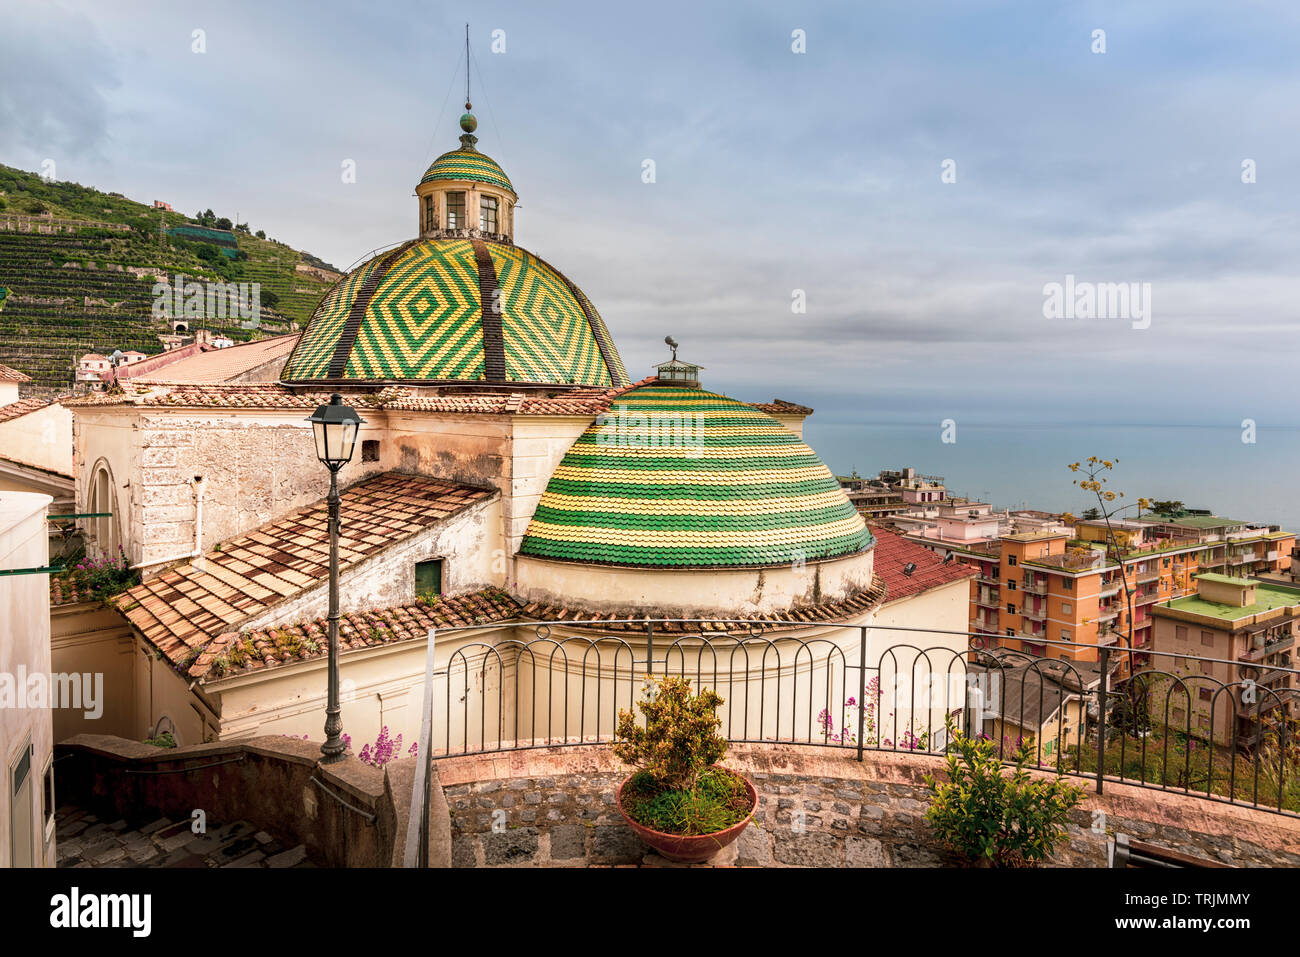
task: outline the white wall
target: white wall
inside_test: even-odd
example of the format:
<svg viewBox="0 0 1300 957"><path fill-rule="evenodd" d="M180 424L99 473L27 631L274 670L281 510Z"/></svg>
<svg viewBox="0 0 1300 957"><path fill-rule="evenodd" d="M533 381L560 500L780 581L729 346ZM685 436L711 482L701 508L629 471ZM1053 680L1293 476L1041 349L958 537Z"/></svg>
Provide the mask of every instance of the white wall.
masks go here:
<svg viewBox="0 0 1300 957"><path fill-rule="evenodd" d="M0 757L4 757L3 779L0 783L0 866L11 866L13 859L10 824L15 814L11 770L29 744L33 749L29 774L32 862L39 867L55 865L53 832L46 832L44 821L43 777L52 760L53 726L51 707L31 707L25 688L15 687L20 675L42 674L48 679L51 670L48 574L0 575L0 674L18 699L0 708ZM32 493L0 493L0 569L38 568L48 564L48 532L45 519L51 496Z"/></svg>

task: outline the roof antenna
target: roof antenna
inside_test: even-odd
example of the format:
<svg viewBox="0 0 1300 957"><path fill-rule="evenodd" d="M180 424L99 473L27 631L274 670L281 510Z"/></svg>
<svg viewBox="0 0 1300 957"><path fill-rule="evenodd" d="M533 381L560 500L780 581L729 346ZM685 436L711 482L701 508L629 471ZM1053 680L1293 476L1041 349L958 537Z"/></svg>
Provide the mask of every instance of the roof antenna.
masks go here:
<svg viewBox="0 0 1300 957"><path fill-rule="evenodd" d="M473 135L478 123L472 112L472 104L470 98L470 65L469 24L466 23L466 51L465 55L466 67L466 86L465 111L460 120L460 126L463 132L460 138L462 150L474 150L478 138Z"/></svg>

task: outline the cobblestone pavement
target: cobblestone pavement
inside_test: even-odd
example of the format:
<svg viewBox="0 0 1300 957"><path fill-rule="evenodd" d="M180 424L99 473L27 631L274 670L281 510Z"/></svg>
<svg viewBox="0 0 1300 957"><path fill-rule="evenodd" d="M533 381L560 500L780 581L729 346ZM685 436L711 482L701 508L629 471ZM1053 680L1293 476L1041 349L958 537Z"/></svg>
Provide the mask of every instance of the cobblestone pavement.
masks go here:
<svg viewBox="0 0 1300 957"><path fill-rule="evenodd" d="M56 811L56 831L58 867L193 867L312 867L303 845L289 847L245 820L222 825L208 822L205 834L194 834L190 819L176 822L164 817L137 829L130 828L125 820L103 822L93 814L73 806L64 806Z"/></svg>

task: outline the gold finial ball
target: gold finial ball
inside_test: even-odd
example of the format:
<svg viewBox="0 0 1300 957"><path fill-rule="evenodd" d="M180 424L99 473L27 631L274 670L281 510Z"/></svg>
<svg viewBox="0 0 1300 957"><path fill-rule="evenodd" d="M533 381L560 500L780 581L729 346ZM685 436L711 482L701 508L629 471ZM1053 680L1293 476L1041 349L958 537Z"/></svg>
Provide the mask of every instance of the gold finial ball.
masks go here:
<svg viewBox="0 0 1300 957"><path fill-rule="evenodd" d="M477 126L477 120L473 114L466 112L460 119L460 126L465 132L470 133L474 132Z"/></svg>

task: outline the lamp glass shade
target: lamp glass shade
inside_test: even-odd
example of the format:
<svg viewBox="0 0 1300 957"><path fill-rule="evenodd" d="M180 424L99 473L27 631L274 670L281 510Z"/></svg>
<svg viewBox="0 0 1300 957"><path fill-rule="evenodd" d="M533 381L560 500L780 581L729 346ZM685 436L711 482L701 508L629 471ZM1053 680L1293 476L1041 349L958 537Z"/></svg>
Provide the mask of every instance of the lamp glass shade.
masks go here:
<svg viewBox="0 0 1300 957"><path fill-rule="evenodd" d="M353 454L359 429L363 421L353 409L342 404L341 396L335 393L328 404L320 406L307 421L312 422L317 455L320 461L334 470L349 462Z"/></svg>

